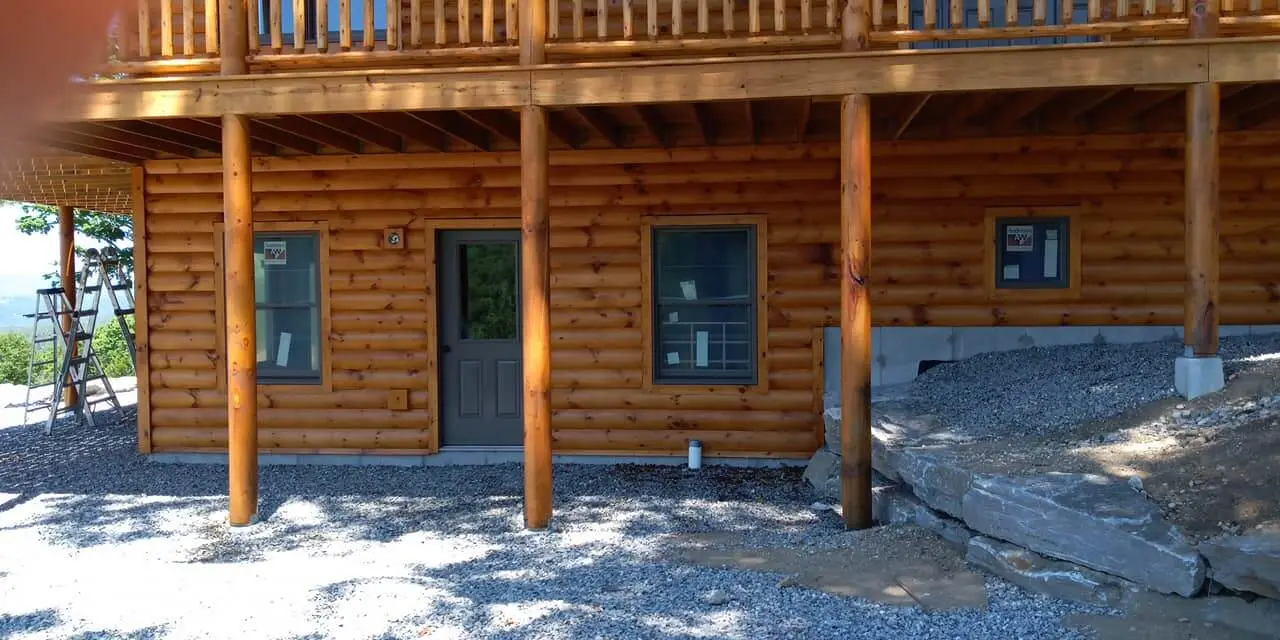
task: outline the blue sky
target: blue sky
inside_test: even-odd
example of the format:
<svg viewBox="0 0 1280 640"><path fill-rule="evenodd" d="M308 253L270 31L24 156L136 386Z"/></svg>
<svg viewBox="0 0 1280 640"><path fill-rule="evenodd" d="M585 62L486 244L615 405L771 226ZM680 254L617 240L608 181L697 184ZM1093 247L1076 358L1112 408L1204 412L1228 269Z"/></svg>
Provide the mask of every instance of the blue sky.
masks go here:
<svg viewBox="0 0 1280 640"><path fill-rule="evenodd" d="M57 232L35 236L27 236L17 231L16 222L23 212L18 205L0 204L0 245L3 249L0 255L0 297L22 296L34 298L34 291L44 285L41 275L53 271L58 252ZM88 243L87 239L77 234L77 243Z"/></svg>

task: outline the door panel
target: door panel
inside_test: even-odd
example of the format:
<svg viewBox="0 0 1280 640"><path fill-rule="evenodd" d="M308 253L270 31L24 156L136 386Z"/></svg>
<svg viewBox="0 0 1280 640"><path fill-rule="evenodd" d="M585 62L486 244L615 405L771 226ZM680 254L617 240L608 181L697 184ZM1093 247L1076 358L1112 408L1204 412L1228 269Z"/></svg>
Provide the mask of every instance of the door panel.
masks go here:
<svg viewBox="0 0 1280 640"><path fill-rule="evenodd" d="M520 321L519 230L461 230L440 232L437 264L440 296L438 308L441 372L440 380L441 446L517 446L522 444L522 361Z"/></svg>

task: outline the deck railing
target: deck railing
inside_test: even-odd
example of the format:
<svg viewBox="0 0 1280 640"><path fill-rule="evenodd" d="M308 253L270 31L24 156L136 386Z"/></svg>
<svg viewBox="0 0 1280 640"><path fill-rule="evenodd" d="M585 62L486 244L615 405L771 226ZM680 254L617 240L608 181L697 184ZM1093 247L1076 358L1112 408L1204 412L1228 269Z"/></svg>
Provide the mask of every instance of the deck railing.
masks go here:
<svg viewBox="0 0 1280 640"><path fill-rule="evenodd" d="M518 0L257 0L249 13L250 65L255 71L409 65L461 66L515 62L518 57ZM553 61L610 57L665 56L838 49L842 0L549 0L547 57ZM936 48L1052 44L1087 41L1185 37L1192 0L885 0L873 3L871 40L874 48ZM137 0L137 9L116 26L113 71L140 74L211 73L218 71L218 0ZM1280 0L1219 0L1222 36L1280 34Z"/></svg>

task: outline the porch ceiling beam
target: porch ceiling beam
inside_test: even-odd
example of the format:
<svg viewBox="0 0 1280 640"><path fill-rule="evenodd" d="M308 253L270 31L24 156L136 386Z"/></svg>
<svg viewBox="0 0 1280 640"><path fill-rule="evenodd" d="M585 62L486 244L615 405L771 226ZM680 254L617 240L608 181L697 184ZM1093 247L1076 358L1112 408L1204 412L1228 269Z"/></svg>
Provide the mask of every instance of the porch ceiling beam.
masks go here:
<svg viewBox="0 0 1280 640"><path fill-rule="evenodd" d="M717 121L711 113L708 105L701 103L693 103L691 106L694 116L694 120L706 145L709 146L716 144L719 136L719 131L717 125Z"/></svg>
<svg viewBox="0 0 1280 640"><path fill-rule="evenodd" d="M659 146L666 148L670 146L665 131L665 126L655 108L649 105L637 105L632 108L633 112L641 122L648 133L658 142Z"/></svg>
<svg viewBox="0 0 1280 640"><path fill-rule="evenodd" d="M102 123L107 127L131 134L152 144L158 142L172 144L187 148L188 152L193 151L203 151L215 154L221 154L220 144L204 138L170 129L147 122L139 121L121 121ZM156 149L164 149L157 146Z"/></svg>
<svg viewBox="0 0 1280 640"><path fill-rule="evenodd" d="M407 114L398 112L389 113L372 113L360 114L360 118L380 127L396 133L410 140L426 146L434 151L446 151L449 147L449 142L446 136L440 131Z"/></svg>
<svg viewBox="0 0 1280 640"><path fill-rule="evenodd" d="M811 116L813 101L811 98L805 98L799 101L797 124L794 137L796 142L804 142L807 137Z"/></svg>
<svg viewBox="0 0 1280 640"><path fill-rule="evenodd" d="M164 119L166 120L144 121L140 123L153 125L167 131L173 131L209 141L213 147L212 152L221 154L221 124L195 119ZM251 140L251 148L254 153L265 155L274 155L278 152L275 145L255 138Z"/></svg>
<svg viewBox="0 0 1280 640"><path fill-rule="evenodd" d="M49 120L119 120L145 118L211 117L233 112L257 115L514 108L524 105L567 106L684 102L868 94L983 91L1053 88L1183 85L1199 82L1245 83L1280 81L1280 37L1016 48L925 51L902 50L715 59L709 62L635 61L541 65L524 70L507 67L484 71L371 71L211 77L202 79L174 78L100 81L70 88L60 106L49 110Z"/></svg>
<svg viewBox="0 0 1280 640"><path fill-rule="evenodd" d="M581 147L584 141L581 132L570 124L562 112L554 110L547 110L546 117L548 130L551 135L570 148L577 149Z"/></svg>
<svg viewBox="0 0 1280 640"><path fill-rule="evenodd" d="M346 114L330 114L332 115L317 116L313 118L330 127L346 133L361 141L399 152L403 151L404 145L402 137L397 133L378 126L357 116Z"/></svg>
<svg viewBox="0 0 1280 640"><path fill-rule="evenodd" d="M757 145L760 137L757 125L756 106L754 102L750 101L745 101L743 105L744 116L746 125L746 132L748 144Z"/></svg>
<svg viewBox="0 0 1280 640"><path fill-rule="evenodd" d="M506 142L518 146L520 142L520 125L510 113L505 111L464 111L459 113L465 118L470 120Z"/></svg>
<svg viewBox="0 0 1280 640"><path fill-rule="evenodd" d="M1031 114L1051 100L1056 95L1056 91L1046 90L1025 93L1005 102L988 120L990 130L1015 127Z"/></svg>
<svg viewBox="0 0 1280 640"><path fill-rule="evenodd" d="M252 120L249 129L251 138L261 140L272 144L312 155L316 154L318 150L318 144L312 141L280 128L266 120Z"/></svg>
<svg viewBox="0 0 1280 640"><path fill-rule="evenodd" d="M194 157L194 149L181 145L169 140L157 139L142 136L110 126L104 123L67 123L54 126L55 130L73 132L80 135L110 143L115 143L153 152L158 151L186 158Z"/></svg>
<svg viewBox="0 0 1280 640"><path fill-rule="evenodd" d="M323 114L309 116L281 116L272 120L271 124L323 145L333 147L349 153L355 154L362 153L363 145L358 138L333 126L327 125Z"/></svg>
<svg viewBox="0 0 1280 640"><path fill-rule="evenodd" d="M893 140L899 140L915 119L931 99L932 95L927 93L914 96L909 104L907 109L904 109L900 118L894 127Z"/></svg>
<svg viewBox="0 0 1280 640"><path fill-rule="evenodd" d="M597 134L606 140L614 147L623 147L622 130L616 119L604 109L596 107L585 107L566 110L578 116Z"/></svg>
<svg viewBox="0 0 1280 640"><path fill-rule="evenodd" d="M416 112L409 115L440 131L450 138L482 152L491 150L490 131L471 120L464 118L457 113L443 112Z"/></svg>

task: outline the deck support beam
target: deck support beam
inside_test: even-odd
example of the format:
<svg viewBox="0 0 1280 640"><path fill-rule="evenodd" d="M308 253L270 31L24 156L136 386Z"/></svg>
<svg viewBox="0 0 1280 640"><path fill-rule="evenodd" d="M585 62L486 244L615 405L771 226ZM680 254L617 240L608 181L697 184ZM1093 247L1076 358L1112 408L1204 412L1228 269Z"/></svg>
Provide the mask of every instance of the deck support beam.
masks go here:
<svg viewBox="0 0 1280 640"><path fill-rule="evenodd" d="M841 405L841 493L843 518L848 529L864 529L873 525L870 402L871 392L871 313L869 295L871 197L870 172L871 144L870 95L855 94L842 97L840 129L841 169ZM846 51L866 50L869 46L870 8L866 0L846 0L843 18L843 44Z"/></svg>
<svg viewBox="0 0 1280 640"><path fill-rule="evenodd" d="M258 454L256 313L250 121L246 115L228 114L222 116L223 205L226 314L226 373L228 420L229 522L233 527L256 523L258 504ZM248 39L244 0L222 0L220 44L223 51L222 74L227 75L245 74Z"/></svg>
<svg viewBox="0 0 1280 640"><path fill-rule="evenodd" d="M60 283L71 310L77 307L77 274L75 258L74 225L74 208L69 206L61 206L58 210L59 236L59 269ZM63 399L65 406L74 406L78 400L78 391L70 382L70 377L68 377ZM71 331L72 317L68 315L60 318L61 331L67 336ZM73 339L67 342L74 353L76 343Z"/></svg>
<svg viewBox="0 0 1280 640"><path fill-rule="evenodd" d="M1184 354L1175 363L1175 388L1182 395L1190 399L1220 390L1225 386L1222 362L1219 354L1219 147L1220 87L1216 82L1191 84L1186 91L1185 192L1185 255L1186 277L1184 300ZM1217 2L1210 0L1193 0L1189 17L1189 37L1194 39L1215 37L1218 30Z"/></svg>
<svg viewBox="0 0 1280 640"><path fill-rule="evenodd" d="M523 400L525 522L527 529L540 530L548 528L552 513L551 362L548 176L548 113L542 106L523 106L520 111L521 186L522 328L523 379L525 392ZM546 0L521 0L519 24L520 28L521 65L542 64L545 60L546 23L547 17Z"/></svg>

